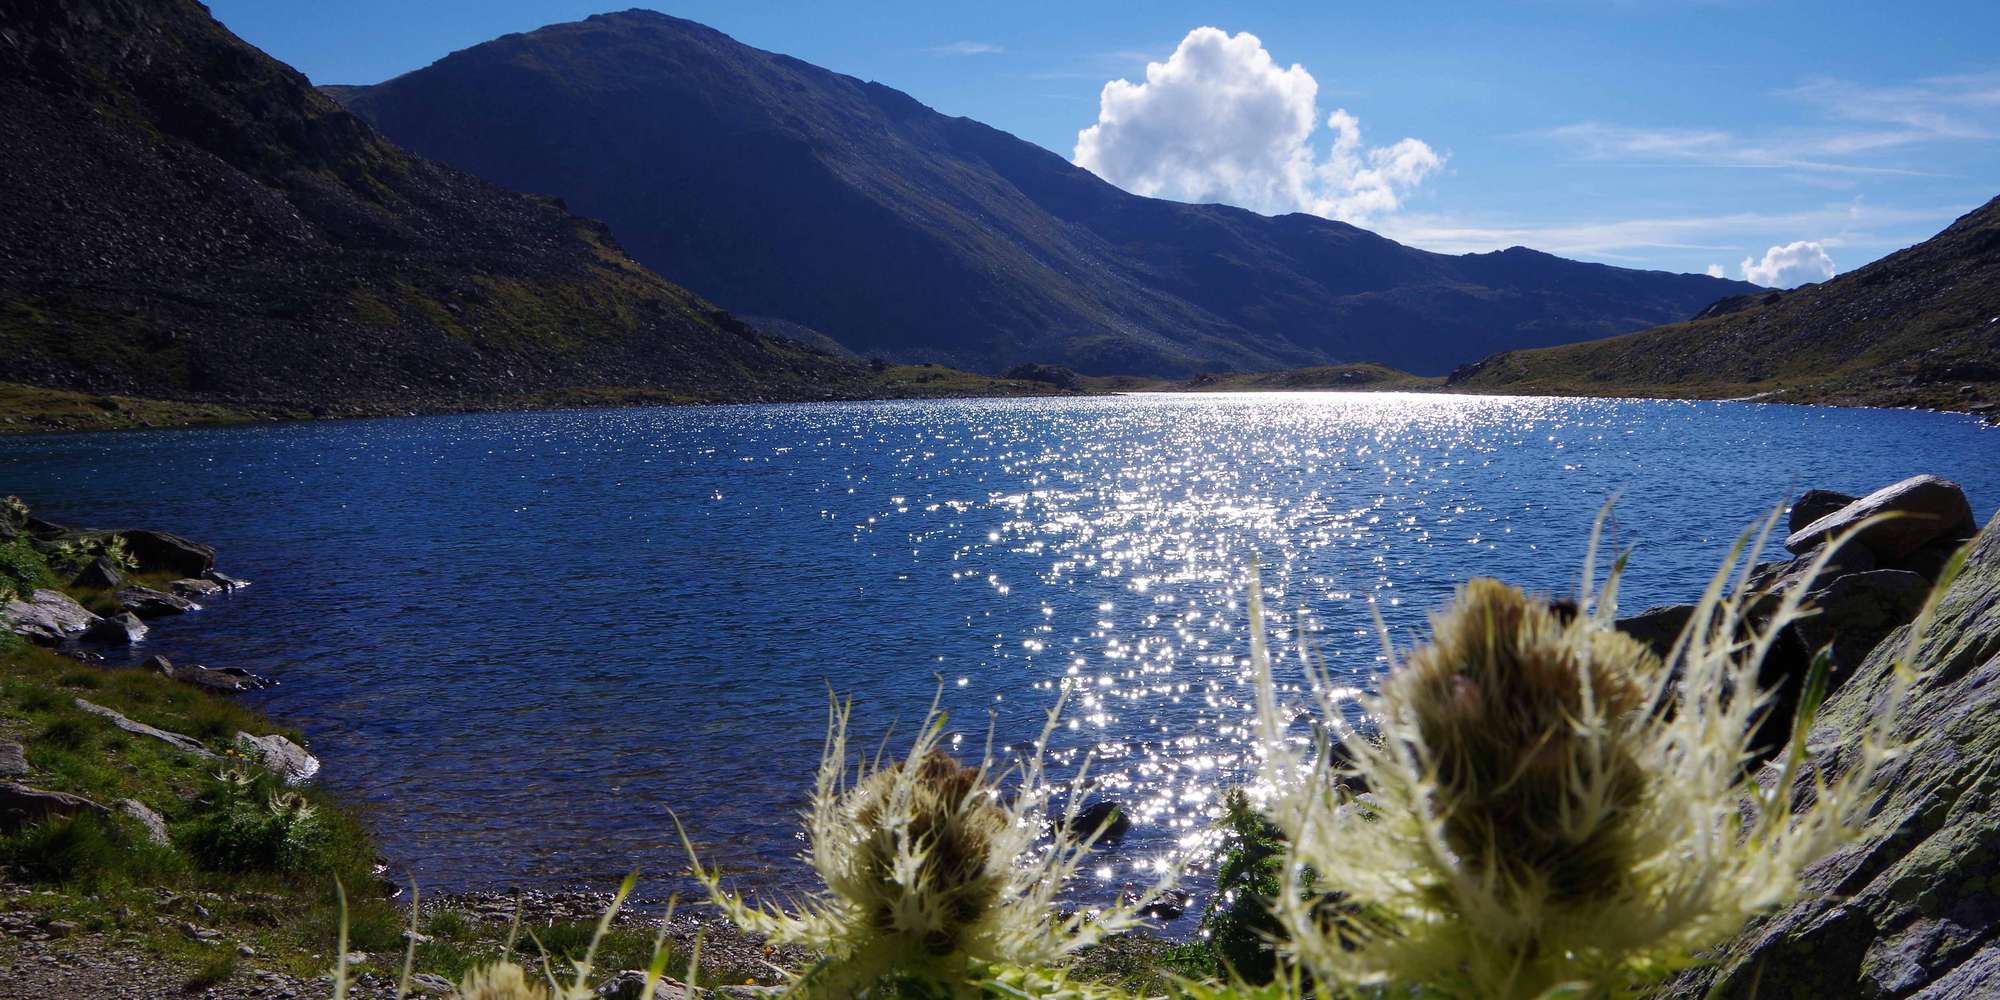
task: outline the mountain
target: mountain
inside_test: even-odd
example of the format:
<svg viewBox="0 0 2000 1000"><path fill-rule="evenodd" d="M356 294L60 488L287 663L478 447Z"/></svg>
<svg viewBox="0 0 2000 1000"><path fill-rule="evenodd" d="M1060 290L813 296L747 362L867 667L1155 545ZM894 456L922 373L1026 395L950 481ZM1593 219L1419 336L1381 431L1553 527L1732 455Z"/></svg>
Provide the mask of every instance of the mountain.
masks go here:
<svg viewBox="0 0 2000 1000"><path fill-rule="evenodd" d="M1692 321L1600 341L1539 350L1504 352L1454 372L1448 384L1468 390L1711 397L1760 396L1778 401L1934 407L1992 412L2000 401L2000 197L1963 216L1929 240L1832 279L1786 292L1768 292L1719 302Z"/></svg>
<svg viewBox="0 0 2000 1000"><path fill-rule="evenodd" d="M761 333L629 259L602 224L578 218L550 199L526 196L406 152L311 87L303 76L237 39L192 0L18 0L0 6L0 362L11 406L79 398L58 390L225 403L263 412L368 412L479 407L614 391L666 399L806 398L867 392L875 381L864 366ZM22 401L22 384L44 392Z"/></svg>
<svg viewBox="0 0 2000 1000"><path fill-rule="evenodd" d="M327 88L333 96L409 148L514 188L559 195L580 212L607 220L639 261L742 314L773 318L826 334L855 352L998 371L1020 362L1059 362L1089 374L1183 375L1216 368L1254 370L1365 359L1434 375L1498 349L1581 341L1687 318L1717 299L1756 290L1741 282L1577 263L1525 249L1455 257L1415 250L1349 225L1300 214L1272 218L1225 206L1184 204L1132 196L1039 147L971 120L940 115L901 92L743 45L700 24L637 9L499 38L377 86Z"/></svg>

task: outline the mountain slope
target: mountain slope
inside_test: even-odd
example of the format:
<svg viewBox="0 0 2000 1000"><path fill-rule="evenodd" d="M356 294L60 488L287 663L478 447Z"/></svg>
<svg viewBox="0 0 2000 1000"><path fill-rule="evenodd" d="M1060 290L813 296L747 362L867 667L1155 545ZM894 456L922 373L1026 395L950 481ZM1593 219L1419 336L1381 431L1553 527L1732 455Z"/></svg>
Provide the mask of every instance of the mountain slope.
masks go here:
<svg viewBox="0 0 2000 1000"><path fill-rule="evenodd" d="M871 381L863 367L760 334L628 259L601 224L578 219L548 199L521 195L399 149L284 66L231 35L194 0L25 0L0 6L0 347L0 381L64 390L336 412L499 405L505 399L606 386L633 387L670 399L789 398L843 393Z"/></svg>
<svg viewBox="0 0 2000 1000"><path fill-rule="evenodd" d="M651 12L630 11L498 38L381 85L327 89L398 142L511 187L559 195L580 211L610 221L637 259L737 311L812 327L859 353L942 361L995 372L1022 361L1060 362L1089 373L1181 374L1213 368L1259 369L1363 359L1436 374L1498 348L1572 342L1686 318L1716 299L1753 290L1745 283L1577 263L1522 249L1458 257L1416 251L1351 226L1302 215L1272 218L1225 206L1180 204L1130 195L1038 147L976 122L939 115L903 93L743 45L710 28Z"/></svg>
<svg viewBox="0 0 2000 1000"><path fill-rule="evenodd" d="M1695 320L1601 341L1540 350L1504 352L1454 372L1448 384L1465 389L1723 397L1763 394L1774 400L1978 409L2000 402L2000 197L1961 218L1929 240L1823 283L1720 302Z"/></svg>

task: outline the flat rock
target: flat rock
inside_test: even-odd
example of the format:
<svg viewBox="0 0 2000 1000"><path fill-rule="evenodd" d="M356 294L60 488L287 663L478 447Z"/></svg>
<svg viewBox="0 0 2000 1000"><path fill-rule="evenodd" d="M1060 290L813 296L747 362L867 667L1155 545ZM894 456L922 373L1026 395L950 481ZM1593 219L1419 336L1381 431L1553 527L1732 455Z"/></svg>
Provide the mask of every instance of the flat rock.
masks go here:
<svg viewBox="0 0 2000 1000"><path fill-rule="evenodd" d="M200 665L177 666L164 656L157 655L146 661L146 667L171 679L218 692L231 693L264 689L274 685L269 679L237 667L211 668Z"/></svg>
<svg viewBox="0 0 2000 1000"><path fill-rule="evenodd" d="M93 703L81 698L76 698L73 703L81 710L110 720L114 726L126 732L158 740L185 752L209 759L217 756L195 738L157 728L131 719L112 709Z"/></svg>
<svg viewBox="0 0 2000 1000"><path fill-rule="evenodd" d="M1936 539L1965 536L1975 527L1971 507L1962 489L1956 484L1932 475L1920 475L1882 488L1793 532L1784 542L1786 549L1800 555L1871 517L1885 513L1899 515L1862 529L1854 543L1866 545L1882 563L1901 559Z"/></svg>
<svg viewBox="0 0 2000 1000"><path fill-rule="evenodd" d="M115 598L123 609L142 618L154 618L183 613L199 609L200 605L183 597L143 587L132 587L117 591Z"/></svg>
<svg viewBox="0 0 2000 1000"><path fill-rule="evenodd" d="M50 645L57 644L90 628L99 618L62 592L46 589L37 589L32 592L28 601L12 600L0 608L0 623L15 633L38 643Z"/></svg>
<svg viewBox="0 0 2000 1000"><path fill-rule="evenodd" d="M51 817L75 815L82 812L105 812L102 806L86 798L68 793L32 788L12 781L0 781L0 832L13 833L30 824L41 822Z"/></svg>
<svg viewBox="0 0 2000 1000"><path fill-rule="evenodd" d="M247 757L278 775L288 784L300 784L312 778L321 767L319 760L304 749L281 735L274 734L261 736L239 731L235 738L236 745Z"/></svg>
<svg viewBox="0 0 2000 1000"><path fill-rule="evenodd" d="M182 598L196 601L216 596L224 593L226 588L220 583L205 579L187 578L172 581L169 585L170 592Z"/></svg>
<svg viewBox="0 0 2000 1000"><path fill-rule="evenodd" d="M136 799L127 798L119 800L115 805L118 811L136 821L145 829L148 841L158 846L169 846L170 841L166 824L162 816Z"/></svg>
<svg viewBox="0 0 2000 1000"><path fill-rule="evenodd" d="M201 575L201 579L220 585L226 591L233 592L250 586L250 581L235 578L215 570L211 570Z"/></svg>
<svg viewBox="0 0 2000 1000"><path fill-rule="evenodd" d="M0 778L14 778L23 776L29 773L30 767L25 757L24 747L17 741L0 738Z"/></svg>

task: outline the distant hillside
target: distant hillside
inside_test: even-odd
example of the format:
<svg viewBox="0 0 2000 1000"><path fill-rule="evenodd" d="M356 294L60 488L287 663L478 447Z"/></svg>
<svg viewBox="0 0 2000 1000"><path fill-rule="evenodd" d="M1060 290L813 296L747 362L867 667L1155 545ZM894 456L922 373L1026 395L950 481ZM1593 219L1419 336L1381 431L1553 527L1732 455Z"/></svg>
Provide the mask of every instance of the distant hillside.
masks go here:
<svg viewBox="0 0 2000 1000"><path fill-rule="evenodd" d="M1185 375L1220 369L1253 370L1365 360L1436 375L1496 349L1591 339L1687 318L1717 299L1756 290L1747 283L1579 263L1524 249L1454 257L1412 249L1351 226L1299 214L1273 218L1219 205L1189 205L1132 196L1039 147L968 119L944 117L900 92L743 45L698 23L632 10L499 38L378 86L326 88L399 143L514 188L559 195L578 211L608 220L638 260L741 313L788 321L824 333L858 353L1000 371L1020 362L1062 363L1087 374Z"/></svg>
<svg viewBox="0 0 2000 1000"><path fill-rule="evenodd" d="M1453 373L1448 384L1470 390L1716 397L1757 395L1783 401L1926 406L1991 412L2000 401L2000 198L1962 217L1933 238L1823 283L1720 302L1696 320L1606 340L1541 350L1503 352Z"/></svg>
<svg viewBox="0 0 2000 1000"><path fill-rule="evenodd" d="M510 399L566 400L575 392L625 386L650 399L798 398L871 392L876 381L865 367L762 334L630 260L601 224L577 218L546 198L524 196L403 151L310 86L302 76L237 39L191 0L28 0L0 5L0 370L12 412L52 411L49 426L96 426L61 412L78 398L55 390L222 404L252 411L378 412L496 405ZM163 419L206 419L233 410L156 410Z"/></svg>

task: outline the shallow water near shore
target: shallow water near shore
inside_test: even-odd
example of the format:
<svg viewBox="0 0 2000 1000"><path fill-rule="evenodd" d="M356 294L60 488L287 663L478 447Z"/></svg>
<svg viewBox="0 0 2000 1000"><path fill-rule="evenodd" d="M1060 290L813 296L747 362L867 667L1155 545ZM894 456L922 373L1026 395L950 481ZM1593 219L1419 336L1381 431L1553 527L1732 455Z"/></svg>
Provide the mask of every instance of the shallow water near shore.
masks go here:
<svg viewBox="0 0 2000 1000"><path fill-rule="evenodd" d="M567 411L0 439L0 487L66 524L159 526L218 546L222 569L256 584L193 615L159 621L141 654L253 670L282 682L256 701L306 733L326 764L321 780L368 808L385 851L428 889L609 884L633 868L661 876L686 867L668 810L677 811L706 856L757 888L803 888L796 820L821 746L829 690L854 696L857 744L872 748L893 723L907 736L940 684L962 756L1032 740L1065 681L1075 686L1053 748L1059 771L1093 755L1094 795L1125 802L1136 826L1090 873L1101 892L1146 881L1153 862L1195 843L1240 775L1250 704L1243 591L1255 557L1282 630L1302 630L1346 682L1365 688L1382 663L1371 600L1404 644L1461 579L1486 574L1553 595L1573 593L1593 516L1617 493L1610 544L1631 550L1625 608L1691 600L1741 529L1806 487L1862 492L1923 471L1960 481L1983 522L2000 499L2000 432L1960 415L1725 403L1301 393Z"/></svg>

